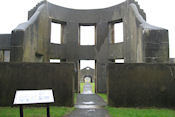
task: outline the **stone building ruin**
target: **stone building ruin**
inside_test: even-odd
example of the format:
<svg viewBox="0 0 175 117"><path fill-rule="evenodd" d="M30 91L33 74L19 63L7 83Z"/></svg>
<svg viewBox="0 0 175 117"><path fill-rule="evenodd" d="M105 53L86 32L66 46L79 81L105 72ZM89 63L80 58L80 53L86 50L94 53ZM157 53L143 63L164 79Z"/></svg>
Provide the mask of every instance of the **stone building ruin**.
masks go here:
<svg viewBox="0 0 175 117"><path fill-rule="evenodd" d="M80 70L80 76L79 74L80 78L80 82L85 82L85 78L88 77L92 80L90 81L95 83L96 78L95 77L95 69L94 69L90 67L85 67L85 68Z"/></svg>
<svg viewBox="0 0 175 117"><path fill-rule="evenodd" d="M41 2L35 7L28 12L28 21L19 25L9 34L0 34L0 60L3 61L8 60L10 51L10 62L35 62L48 63L50 59L59 59L63 62L70 63L68 62L73 62L75 66L76 75L75 80L75 88L77 92L79 90L78 81L79 80L78 76L80 60L95 60L96 64L96 92L106 92L107 82L107 73L108 69L107 67L108 63L117 59L124 59L125 63L169 63L169 45L168 30L150 25L151 24L146 23L146 14L134 0L127 0L122 3L108 8L91 10L79 10L66 8L59 6L53 4L46 1ZM80 26L95 26L95 45L80 45ZM50 43L51 33L51 23L57 23L61 25L61 44L56 44ZM114 24L118 23L123 23L123 36L124 34L123 42L118 43L114 43Z"/></svg>

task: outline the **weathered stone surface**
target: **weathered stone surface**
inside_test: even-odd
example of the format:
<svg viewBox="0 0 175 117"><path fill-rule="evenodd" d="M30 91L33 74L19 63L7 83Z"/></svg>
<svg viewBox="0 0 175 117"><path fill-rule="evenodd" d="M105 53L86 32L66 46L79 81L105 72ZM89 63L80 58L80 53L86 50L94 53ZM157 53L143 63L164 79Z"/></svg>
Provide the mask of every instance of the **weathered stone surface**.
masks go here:
<svg viewBox="0 0 175 117"><path fill-rule="evenodd" d="M171 107L175 108L175 92L174 94L175 88L175 64L133 64L135 63L129 64L114 64L110 63L108 67L109 70L108 75L108 103L110 106L121 107Z"/></svg>
<svg viewBox="0 0 175 117"><path fill-rule="evenodd" d="M37 63L0 63L0 106L9 106L13 105L13 102L16 90L20 90L39 89L53 89L53 90L55 101L54 105L61 106L73 106L73 81L75 77L74 65L71 63L51 64L41 63L43 64Z"/></svg>

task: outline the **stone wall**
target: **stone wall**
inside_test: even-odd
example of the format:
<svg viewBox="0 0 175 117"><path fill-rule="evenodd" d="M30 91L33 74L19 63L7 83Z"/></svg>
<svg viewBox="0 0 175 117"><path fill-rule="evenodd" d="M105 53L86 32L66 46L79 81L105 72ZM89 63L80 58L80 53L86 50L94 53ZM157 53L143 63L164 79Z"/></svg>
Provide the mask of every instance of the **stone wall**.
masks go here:
<svg viewBox="0 0 175 117"><path fill-rule="evenodd" d="M84 82L85 75L86 76L90 76L92 78L92 82L96 83L95 82L96 78L95 80L95 69L89 68L91 67L87 67L85 68L80 70L80 74L79 78L80 82Z"/></svg>
<svg viewBox="0 0 175 117"><path fill-rule="evenodd" d="M110 63L108 67L109 68L108 77L108 102L109 106L122 107L175 107L175 64L122 64L116 64Z"/></svg>
<svg viewBox="0 0 175 117"><path fill-rule="evenodd" d="M51 64L30 63L0 63L0 106L10 106L14 103L13 102L16 90L43 89L53 89L54 96L55 100L54 105L61 106L73 106L73 81L75 76L74 65L71 63Z"/></svg>

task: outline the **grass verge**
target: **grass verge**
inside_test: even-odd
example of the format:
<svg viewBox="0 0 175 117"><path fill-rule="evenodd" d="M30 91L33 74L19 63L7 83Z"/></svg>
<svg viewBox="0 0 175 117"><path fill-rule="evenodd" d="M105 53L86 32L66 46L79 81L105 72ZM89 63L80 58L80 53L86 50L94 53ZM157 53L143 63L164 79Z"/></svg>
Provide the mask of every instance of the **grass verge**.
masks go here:
<svg viewBox="0 0 175 117"><path fill-rule="evenodd" d="M92 92L95 93L95 83L90 83L92 86Z"/></svg>
<svg viewBox="0 0 175 117"><path fill-rule="evenodd" d="M83 92L83 88L85 84L86 83L80 83L80 93L82 93Z"/></svg>
<svg viewBox="0 0 175 117"><path fill-rule="evenodd" d="M107 104L107 94L103 93L97 93L97 95L99 95Z"/></svg>
<svg viewBox="0 0 175 117"><path fill-rule="evenodd" d="M162 109L150 108L146 109L130 108L118 108L110 107L106 107L106 108L108 111L111 117L175 117L175 112L174 110L166 109Z"/></svg>
<svg viewBox="0 0 175 117"><path fill-rule="evenodd" d="M46 114L46 107L24 107L24 117L44 117L48 116ZM61 107L51 106L50 109L50 116L53 117L61 117L69 113L75 109L73 108L65 107ZM18 117L20 116L19 112L19 108L17 107L0 107L0 117Z"/></svg>
<svg viewBox="0 0 175 117"><path fill-rule="evenodd" d="M76 104L77 98L77 93L74 93L74 104Z"/></svg>
<svg viewBox="0 0 175 117"><path fill-rule="evenodd" d="M121 108L109 107L105 107L108 111L111 117L175 117L175 110L165 109L149 108L142 109L136 108ZM99 96L104 99L105 102L107 102L107 94L99 93L98 94Z"/></svg>

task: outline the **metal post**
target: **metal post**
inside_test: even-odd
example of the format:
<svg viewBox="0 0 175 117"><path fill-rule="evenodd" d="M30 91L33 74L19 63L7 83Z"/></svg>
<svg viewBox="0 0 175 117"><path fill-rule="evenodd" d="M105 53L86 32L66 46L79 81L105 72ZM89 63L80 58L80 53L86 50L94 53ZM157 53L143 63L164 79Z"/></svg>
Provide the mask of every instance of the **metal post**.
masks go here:
<svg viewBox="0 0 175 117"><path fill-rule="evenodd" d="M20 105L20 117L23 117L23 105Z"/></svg>
<svg viewBox="0 0 175 117"><path fill-rule="evenodd" d="M50 116L49 104L47 104L47 117L51 117Z"/></svg>

